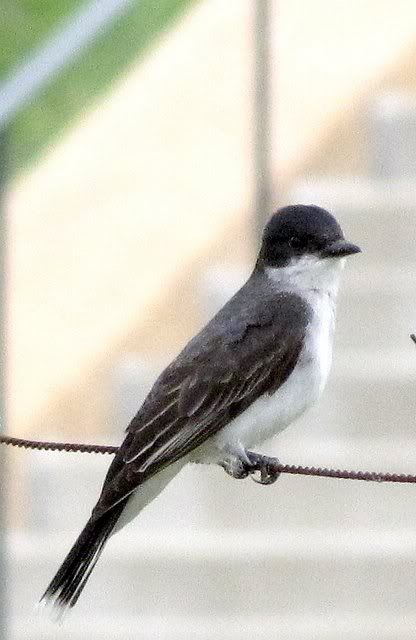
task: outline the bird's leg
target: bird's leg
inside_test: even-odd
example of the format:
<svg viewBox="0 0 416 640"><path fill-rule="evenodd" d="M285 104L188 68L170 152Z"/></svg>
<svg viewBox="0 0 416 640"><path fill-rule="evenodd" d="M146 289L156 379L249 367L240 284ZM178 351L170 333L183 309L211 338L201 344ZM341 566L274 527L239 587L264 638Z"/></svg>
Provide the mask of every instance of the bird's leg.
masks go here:
<svg viewBox="0 0 416 640"><path fill-rule="evenodd" d="M246 451L240 443L236 443L232 444L228 444L224 449L225 456L219 463L226 472L227 474L236 479L245 479L251 472L251 462L247 455Z"/></svg>
<svg viewBox="0 0 416 640"><path fill-rule="evenodd" d="M249 461L249 466L248 470L255 482L265 485L273 484L280 476L280 472L278 469L279 462L277 458L267 456L254 452L246 451L246 456ZM253 475L257 472L260 472L260 476L258 479Z"/></svg>

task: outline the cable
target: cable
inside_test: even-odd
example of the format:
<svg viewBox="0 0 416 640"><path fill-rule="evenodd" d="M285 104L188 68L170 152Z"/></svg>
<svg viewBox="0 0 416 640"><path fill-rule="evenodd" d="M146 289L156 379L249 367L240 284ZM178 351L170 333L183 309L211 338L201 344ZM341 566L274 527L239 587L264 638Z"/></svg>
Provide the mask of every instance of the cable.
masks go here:
<svg viewBox="0 0 416 640"><path fill-rule="evenodd" d="M289 474L332 478L354 480L371 481L375 482L416 483L416 475L365 471L346 470L296 465L281 464L276 458L276 463L271 470L276 472ZM38 441L30 440L8 436L0 436L0 444L10 445L20 448L51 451L59 451L77 453L116 454L118 450L118 446L92 444Z"/></svg>
<svg viewBox="0 0 416 640"><path fill-rule="evenodd" d="M10 445L15 447L28 449L52 451L60 451L78 453L114 454L118 451L118 446L76 443L54 442L29 440L25 439L2 435L0 435L0 444Z"/></svg>

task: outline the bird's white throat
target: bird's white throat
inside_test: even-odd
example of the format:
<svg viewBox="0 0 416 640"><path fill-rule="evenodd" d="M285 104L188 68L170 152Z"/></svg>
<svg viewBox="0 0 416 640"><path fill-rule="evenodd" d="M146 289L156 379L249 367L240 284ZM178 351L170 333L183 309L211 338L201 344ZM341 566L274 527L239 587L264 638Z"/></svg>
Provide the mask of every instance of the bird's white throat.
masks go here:
<svg viewBox="0 0 416 640"><path fill-rule="evenodd" d="M346 258L322 258L312 255L306 255L299 258L294 258L287 266L281 267L266 267L266 276L281 288L286 289L288 288L300 291L318 291L327 294L332 297L336 297L338 291L340 276L342 270L345 264Z"/></svg>

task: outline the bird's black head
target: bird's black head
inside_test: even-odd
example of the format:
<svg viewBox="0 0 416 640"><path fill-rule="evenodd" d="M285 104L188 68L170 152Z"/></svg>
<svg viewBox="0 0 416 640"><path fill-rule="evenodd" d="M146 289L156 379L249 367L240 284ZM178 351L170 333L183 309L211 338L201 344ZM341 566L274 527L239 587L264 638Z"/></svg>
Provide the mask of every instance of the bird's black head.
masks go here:
<svg viewBox="0 0 416 640"><path fill-rule="evenodd" d="M325 209L312 205L291 205L280 209L272 216L265 228L258 262L259 266L282 267L288 265L292 260L305 255L313 255L319 258L339 258L360 252L359 247L346 241L340 226L334 217Z"/></svg>

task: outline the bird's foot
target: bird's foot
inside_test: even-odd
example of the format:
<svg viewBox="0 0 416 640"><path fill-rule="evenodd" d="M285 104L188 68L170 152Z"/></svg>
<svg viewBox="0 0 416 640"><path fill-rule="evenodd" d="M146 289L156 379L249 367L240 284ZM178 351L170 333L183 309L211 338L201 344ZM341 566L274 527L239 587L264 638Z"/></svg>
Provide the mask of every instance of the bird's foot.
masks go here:
<svg viewBox="0 0 416 640"><path fill-rule="evenodd" d="M245 451L243 455L231 455L219 463L229 475L236 479L245 479L250 475L255 482L265 485L273 484L279 477L281 472L276 469L279 462L277 459L253 452ZM259 477L256 477L258 472Z"/></svg>
<svg viewBox="0 0 416 640"><path fill-rule="evenodd" d="M267 456L253 452L247 450L246 455L250 463L250 468L249 472L253 480L258 483L264 485L269 485L274 483L280 477L280 472L278 469L279 462L277 458ZM259 472L259 477L256 477L257 472Z"/></svg>
<svg viewBox="0 0 416 640"><path fill-rule="evenodd" d="M246 479L250 472L248 468L247 462L241 458L237 456L231 456L226 458L219 463L226 472L229 475L235 479Z"/></svg>

